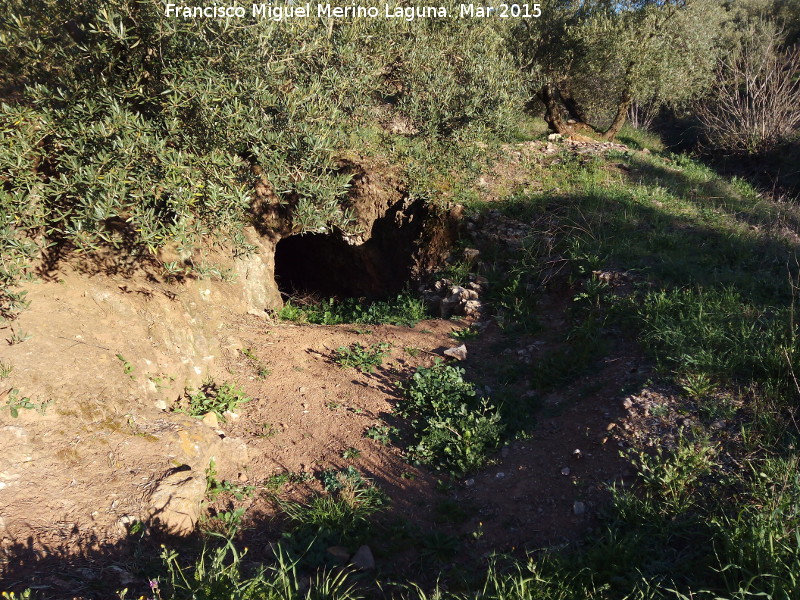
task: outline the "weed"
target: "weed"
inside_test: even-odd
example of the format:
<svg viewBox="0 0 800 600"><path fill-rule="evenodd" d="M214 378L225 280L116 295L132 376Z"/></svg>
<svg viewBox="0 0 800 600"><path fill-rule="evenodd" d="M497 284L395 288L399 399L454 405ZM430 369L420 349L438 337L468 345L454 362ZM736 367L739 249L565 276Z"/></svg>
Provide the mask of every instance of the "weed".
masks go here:
<svg viewBox="0 0 800 600"><path fill-rule="evenodd" d="M220 386L208 379L197 392L186 391L185 395L188 401L188 407L185 412L194 417L201 417L210 412L215 413L221 420L225 421L224 412L229 411L235 411L241 404L251 401L236 384L225 383Z"/></svg>
<svg viewBox="0 0 800 600"><path fill-rule="evenodd" d="M357 368L366 373L373 373L376 367L382 365L384 357L388 356L388 351L391 346L387 343L376 343L367 348L358 343L354 343L347 347L340 347L335 352L334 361L344 367L350 367Z"/></svg>
<svg viewBox="0 0 800 600"><path fill-rule="evenodd" d="M122 363L123 369L124 374L129 376L130 378L135 380L136 378L134 374L135 369L134 365L127 360L119 353L115 355L118 360Z"/></svg>
<svg viewBox="0 0 800 600"><path fill-rule="evenodd" d="M246 348L241 350L242 355L247 358L250 364L254 369L258 378L262 380L267 378L271 373L271 369L268 368L259 357L255 354L253 350L249 348Z"/></svg>
<svg viewBox="0 0 800 600"><path fill-rule="evenodd" d="M320 536L342 540L352 539L363 533L369 525L369 517L387 504L386 495L359 474L356 469L350 467L342 471L324 471L321 477L328 493L313 497L307 504L278 500L278 504L293 526L297 540L309 540L313 543L315 538Z"/></svg>
<svg viewBox="0 0 800 600"><path fill-rule="evenodd" d="M706 373L687 373L680 382L683 390L689 397L696 400L701 399L712 394L716 390L717 386Z"/></svg>
<svg viewBox="0 0 800 600"><path fill-rule="evenodd" d="M6 403L8 407L12 418L18 418L20 409L31 410L35 410L41 414L44 414L51 401L45 401L38 403L33 402L30 397L19 397L19 389L11 389L8 394L9 397Z"/></svg>
<svg viewBox="0 0 800 600"><path fill-rule="evenodd" d="M406 292L392 300L367 303L351 298L338 301L332 298L319 303L300 306L287 302L278 314L281 319L325 325L333 325L349 323L358 324L382 324L401 325L412 327L429 316L423 300Z"/></svg>
<svg viewBox="0 0 800 600"><path fill-rule="evenodd" d="M364 437L371 439L385 445L389 445L392 439L398 435L399 431L396 427L392 427L385 425L373 425L366 429L364 433Z"/></svg>
<svg viewBox="0 0 800 600"><path fill-rule="evenodd" d="M15 345L20 344L32 338L32 335L25 332L21 330L19 331L12 331L11 336L6 340L9 345Z"/></svg>
<svg viewBox="0 0 800 600"><path fill-rule="evenodd" d="M238 501L253 495L255 487L232 482L225 480L221 481L216 478L217 474L214 461L212 459L206 472L206 497L213 503L221 493L228 493L234 496Z"/></svg>
<svg viewBox="0 0 800 600"><path fill-rule="evenodd" d="M410 356L414 358L418 357L421 352L421 348L414 347L408 346L410 347L404 347L404 351Z"/></svg>
<svg viewBox="0 0 800 600"><path fill-rule="evenodd" d="M0 379L4 379L9 377L13 371L13 367L11 364L0 362Z"/></svg>
<svg viewBox="0 0 800 600"><path fill-rule="evenodd" d="M476 338L480 335L480 330L475 327L471 326L465 328L459 329L454 331L450 334L453 338L464 341L472 340Z"/></svg>
<svg viewBox="0 0 800 600"><path fill-rule="evenodd" d="M326 403L326 407L330 410L334 411L337 410L342 407L341 403L339 403L335 401L330 401Z"/></svg>
<svg viewBox="0 0 800 600"><path fill-rule="evenodd" d="M659 445L654 456L650 456L641 452L629 456L633 465L638 467L640 476L648 492L657 496L661 501L662 510L675 514L684 511L695 496L695 488L704 476L710 473L716 465L715 459L719 449L705 438L692 442L685 437L681 436L673 453L667 454Z"/></svg>
<svg viewBox="0 0 800 600"><path fill-rule="evenodd" d="M408 450L410 458L460 476L480 466L485 462L487 455L497 447L503 430L499 413L484 399L477 400L474 386L463 379L463 369L439 363L432 367L417 369L412 378L401 386L405 399L396 409L398 416L408 419L413 431L414 445Z"/></svg>
<svg viewBox="0 0 800 600"><path fill-rule="evenodd" d="M277 435L280 433L280 430L269 423L261 423L258 431L254 436L261 438L268 439Z"/></svg>
<svg viewBox="0 0 800 600"><path fill-rule="evenodd" d="M360 456L361 452L357 449L353 447L349 447L342 451L341 456L344 460L352 460L356 459Z"/></svg>

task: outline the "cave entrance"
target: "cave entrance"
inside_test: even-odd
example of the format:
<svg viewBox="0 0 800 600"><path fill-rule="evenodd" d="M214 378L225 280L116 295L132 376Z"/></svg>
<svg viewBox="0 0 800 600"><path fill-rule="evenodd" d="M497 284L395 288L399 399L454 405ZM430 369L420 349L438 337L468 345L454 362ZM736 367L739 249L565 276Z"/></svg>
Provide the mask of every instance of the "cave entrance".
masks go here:
<svg viewBox="0 0 800 600"><path fill-rule="evenodd" d="M397 219L394 214L375 220L369 239L362 244L350 245L340 234L308 234L290 236L282 239L277 243L275 254L275 273L277 284L283 296L305 295L317 297L353 297L374 300L386 299L399 293L413 277L423 228L423 219Z"/></svg>

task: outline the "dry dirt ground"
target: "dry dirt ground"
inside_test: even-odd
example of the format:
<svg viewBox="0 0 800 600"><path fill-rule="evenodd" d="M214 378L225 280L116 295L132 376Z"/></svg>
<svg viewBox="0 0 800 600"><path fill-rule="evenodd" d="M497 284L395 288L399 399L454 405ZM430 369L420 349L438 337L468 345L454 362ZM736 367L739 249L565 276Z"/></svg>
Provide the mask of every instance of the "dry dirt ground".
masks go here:
<svg viewBox="0 0 800 600"><path fill-rule="evenodd" d="M456 342L450 334L468 323L442 320L423 321L412 328L389 326L320 326L291 324L229 308L230 284L192 281L167 286L141 277L90 275L66 269L56 277L29 284L30 309L0 331L0 363L11 369L0 381L0 590L35 589L45 598L101 598L120 588L144 589L148 559L158 561L159 543L180 543L149 528L146 536L130 534L131 526L152 516L152 495L161 482L181 468L204 474L213 458L217 477L249 491L241 500L224 493L205 508L198 527L208 526L207 516L236 507L247 508L245 541L257 557L279 533L273 494L301 500L321 487L313 476L326 469L352 465L374 481L392 499L388 515L425 532L438 531L466 546L440 565L442 569L470 568L495 552L514 554L572 540L596 525L611 482L625 482L633 473L620 455L628 414L623 405L627 393L639 390L647 369L635 347L618 346L584 377L562 390L541 396L541 411L529 435L500 449L486 468L459 481L406 463L400 448L364 437L366 428L392 421L393 406L402 401L396 384L420 366L429 366ZM196 388L205 377L238 384L251 399L224 422L209 424L172 410L186 388ZM480 386L496 389L504 383L493 375L496 364L525 370L526 364L498 351L504 334L488 321L480 337L466 343L470 355L462 365ZM331 360L336 348L354 343L390 343L392 353L373 374L342 367ZM524 341L545 350L559 337L570 290L563 289L542 300L543 332ZM376 551L377 569L412 575L429 556L413 539L397 556ZM282 486L272 485L284 474L292 475ZM514 387L513 393L537 392Z"/></svg>
<svg viewBox="0 0 800 600"><path fill-rule="evenodd" d="M172 404L183 390L170 373L180 361L155 365L144 393L140 365L149 360L123 349L125 341L138 334L133 316L129 328L121 317L106 324L96 302L66 305L63 290L76 297L109 283L74 279L68 284L40 283L31 306L14 327L31 338L0 350L0 361L14 367L10 376L2 381L2 403L26 396L34 407L20 406L14 418L8 405L0 413L0 529L4 588L33 585L47 596L82 596L101 583L109 588L135 585L135 579L125 567L131 544L126 542L131 522L147 520L149 495L160 480L179 464L205 465L211 452L227 456L216 477L251 487L254 493L239 502L225 495L213 510L225 510L224 502L248 508L252 543L266 545L275 532L269 521L275 510L266 489L277 474L295 474L282 494L301 499L320 485L308 477L327 468L353 465L377 483L392 499L392 512L425 530L433 528L467 540L483 553L520 551L569 540L592 525L605 497L606 483L630 474L608 429L623 416L621 385L636 375L639 363L635 353L617 353L592 374L593 391L587 394L579 381L570 389L545 396L545 408L530 438L512 442L498 453L490 466L464 480L454 480L407 464L399 448L363 437L368 426L390 422L394 404L401 401L396 384L419 366L428 366L454 343L449 333L465 324L442 320L423 321L414 328L390 326L321 326L289 324L245 314L227 314L215 325L222 347L203 376L238 383L252 400L240 408L238 417L212 427L163 407ZM391 344L391 356L372 374L340 366L331 359L336 348L356 342ZM490 323L481 337L468 343L467 371L488 372L493 361L510 359L495 355L499 331ZM562 323L560 302L542 308L552 325L540 340L545 344ZM138 294L132 307L141 315L153 297ZM350 447L359 450L358 456L345 461L341 454ZM455 519L447 507L459 507L460 515Z"/></svg>

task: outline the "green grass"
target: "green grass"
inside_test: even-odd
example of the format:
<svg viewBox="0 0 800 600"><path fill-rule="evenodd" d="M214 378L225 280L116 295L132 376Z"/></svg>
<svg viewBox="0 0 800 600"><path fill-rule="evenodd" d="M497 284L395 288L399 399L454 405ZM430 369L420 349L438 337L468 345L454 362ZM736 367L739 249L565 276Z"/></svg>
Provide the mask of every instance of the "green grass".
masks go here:
<svg viewBox="0 0 800 600"><path fill-rule="evenodd" d="M327 325L350 324L387 324L413 327L420 321L430 317L422 299L406 292L390 300L370 302L352 298L337 300L333 298L316 303L300 305L288 301L278 314L280 318L296 322Z"/></svg>

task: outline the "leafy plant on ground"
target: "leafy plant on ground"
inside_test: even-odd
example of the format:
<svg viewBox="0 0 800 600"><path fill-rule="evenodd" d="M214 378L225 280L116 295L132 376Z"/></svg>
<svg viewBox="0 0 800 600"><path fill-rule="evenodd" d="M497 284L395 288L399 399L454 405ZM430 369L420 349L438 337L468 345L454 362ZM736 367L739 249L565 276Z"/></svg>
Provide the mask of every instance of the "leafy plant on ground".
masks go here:
<svg viewBox="0 0 800 600"><path fill-rule="evenodd" d="M0 362L0 379L4 379L9 377L13 371L13 365L6 363Z"/></svg>
<svg viewBox="0 0 800 600"><path fill-rule="evenodd" d="M280 318L293 321L327 325L348 324L382 324L401 325L412 327L420 321L429 317L428 311L424 301L408 292L404 292L393 299L385 301L366 302L358 299L350 298L339 300L332 298L316 303L297 305L291 301L287 302L278 314Z"/></svg>
<svg viewBox="0 0 800 600"><path fill-rule="evenodd" d="M334 361L344 367L358 368L365 373L373 373L377 367L383 363L383 360L389 353L390 344L386 343L377 343L373 344L368 348L363 346L359 343L354 343L347 347L340 347L336 349L334 356Z"/></svg>
<svg viewBox="0 0 800 600"><path fill-rule="evenodd" d="M244 357L247 358L250 364L255 371L259 379L266 379L271 373L271 371L255 353L251 348L246 348L240 351Z"/></svg>
<svg viewBox="0 0 800 600"><path fill-rule="evenodd" d="M503 428L500 416L496 409L484 398L478 399L473 385L463 379L464 369L439 363L430 368L419 368L409 380L400 385L405 399L398 404L395 411L398 416L407 419L412 431L412 443L408 449L409 458L459 476L481 466L490 452L498 447Z"/></svg>
<svg viewBox="0 0 800 600"><path fill-rule="evenodd" d="M207 380L198 391L192 392L187 390L186 397L188 406L185 411L191 416L200 417L210 412L215 413L221 420L225 421L224 412L229 411L234 411L240 406L250 400L239 387L231 383L217 384L211 380Z"/></svg>
<svg viewBox="0 0 800 600"><path fill-rule="evenodd" d="M46 408L50 405L51 401L45 401L37 403L27 396L19 397L19 390L15 388L9 391L6 405L9 409L11 417L18 418L20 409L31 410L35 410L44 415Z"/></svg>
<svg viewBox="0 0 800 600"><path fill-rule="evenodd" d="M371 439L385 445L390 444L393 438L399 434L398 428L385 425L373 425L366 429L364 433L364 437Z"/></svg>
<svg viewBox="0 0 800 600"><path fill-rule="evenodd" d="M212 460L206 472L206 496L210 502L214 502L221 493L229 493L238 500L242 500L246 497L250 496L254 493L256 488L252 486L225 480L218 480L214 461Z"/></svg>

